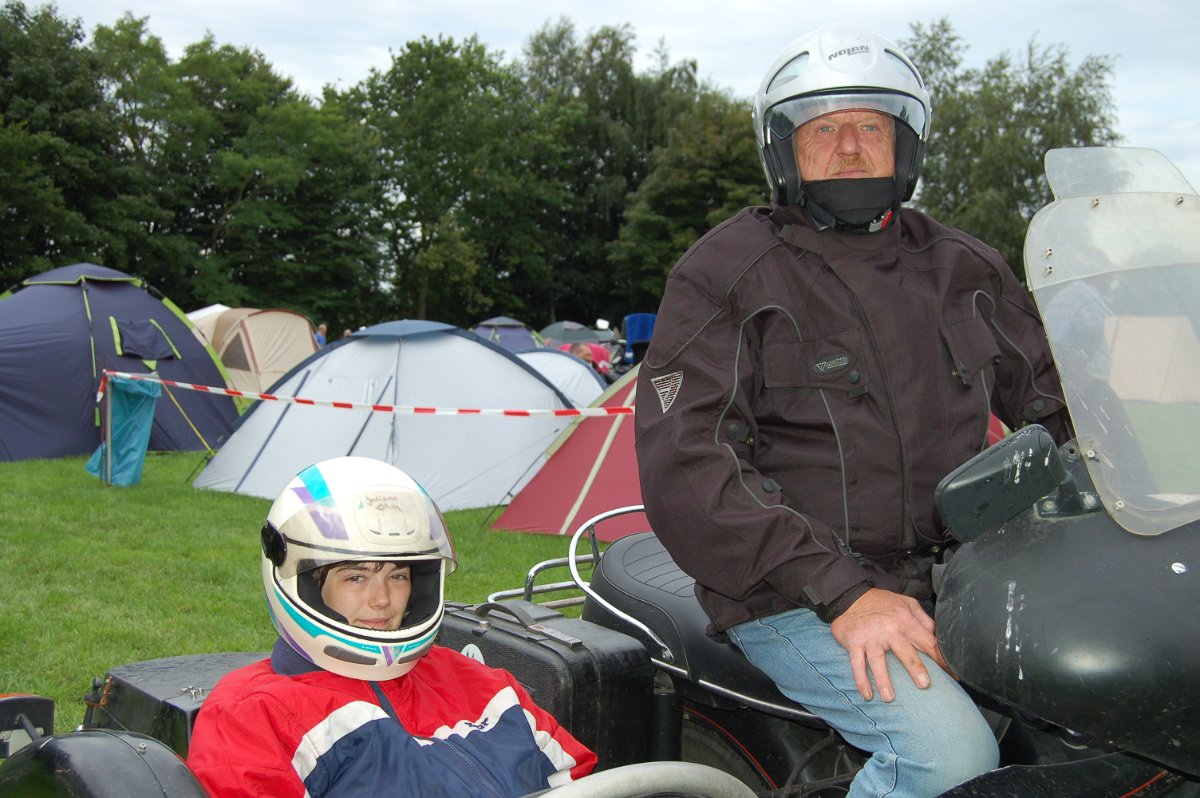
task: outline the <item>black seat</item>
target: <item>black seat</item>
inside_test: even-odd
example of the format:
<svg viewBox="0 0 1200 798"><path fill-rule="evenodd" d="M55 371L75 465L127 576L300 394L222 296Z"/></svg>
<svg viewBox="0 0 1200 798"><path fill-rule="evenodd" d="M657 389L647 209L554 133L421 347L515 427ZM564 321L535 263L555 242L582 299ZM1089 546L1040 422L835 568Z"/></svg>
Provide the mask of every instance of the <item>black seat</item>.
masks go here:
<svg viewBox="0 0 1200 798"><path fill-rule="evenodd" d="M596 567L590 583L593 590L619 610L639 620L659 635L670 651L669 659L663 655L660 647L642 631L618 619L604 620L604 625L617 626L622 631L641 640L655 658L686 672L688 681L716 685L770 707L778 707L778 714L790 717L809 714L780 693L772 680L752 665L732 643L718 641L706 633L709 621L695 596L695 580L682 571L652 532L642 532L620 538L607 548ZM595 622L609 613L593 601L585 606L583 618Z"/></svg>

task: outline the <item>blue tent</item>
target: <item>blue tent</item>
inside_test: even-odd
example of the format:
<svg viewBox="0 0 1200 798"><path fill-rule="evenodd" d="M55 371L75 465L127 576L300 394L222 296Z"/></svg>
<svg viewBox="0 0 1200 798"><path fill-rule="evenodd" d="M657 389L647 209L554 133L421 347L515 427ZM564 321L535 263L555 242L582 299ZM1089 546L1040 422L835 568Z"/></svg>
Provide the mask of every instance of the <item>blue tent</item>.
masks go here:
<svg viewBox="0 0 1200 798"><path fill-rule="evenodd" d="M472 327L471 331L488 341L499 345L512 352L518 352L537 347L545 347L544 339L524 323L511 317L503 316L497 316L480 322Z"/></svg>
<svg viewBox="0 0 1200 798"><path fill-rule="evenodd" d="M91 454L100 443L101 423L96 397L103 369L135 373L156 372L165 379L225 388L227 381L213 351L196 338L186 317L168 300L150 294L137 279L119 271L91 264L74 264L32 277L0 296L0 462ZM230 432L238 413L232 398L172 388L158 402L149 443L150 451L215 449Z"/></svg>

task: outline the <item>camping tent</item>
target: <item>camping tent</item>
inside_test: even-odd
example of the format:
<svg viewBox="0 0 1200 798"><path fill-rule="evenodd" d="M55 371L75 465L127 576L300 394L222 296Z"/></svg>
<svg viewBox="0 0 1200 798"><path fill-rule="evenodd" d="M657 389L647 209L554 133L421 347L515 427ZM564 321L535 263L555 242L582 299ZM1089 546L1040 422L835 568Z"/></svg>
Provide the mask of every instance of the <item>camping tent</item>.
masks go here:
<svg viewBox="0 0 1200 798"><path fill-rule="evenodd" d="M577 322L567 320L553 323L543 328L539 333L548 346L553 346L580 341L602 343L613 341L615 336L611 330L601 330L590 328Z"/></svg>
<svg viewBox="0 0 1200 798"><path fill-rule="evenodd" d="M587 407L602 393L608 384L598 372L582 360L566 352L550 348L540 347L535 349L516 352L517 357L535 369L560 390L575 407Z"/></svg>
<svg viewBox="0 0 1200 798"><path fill-rule="evenodd" d="M547 450L547 461L528 484L520 491L493 524L493 529L569 535L585 520L608 510L642 503L634 444L633 415L620 414L611 416L593 416L577 418ZM628 407L633 405L638 369L635 365L593 403L593 407ZM604 523L596 529L601 540L610 541L629 533L651 528L643 513L632 513Z"/></svg>
<svg viewBox="0 0 1200 798"><path fill-rule="evenodd" d="M497 414L378 412L368 409L300 405L283 401L263 401L246 413L228 441L194 481L195 486L273 499L292 476L312 463L335 456L362 455L393 463L416 479L443 509L494 506L524 485L543 461L542 452L570 419L551 415L514 416ZM395 321L366 328L322 348L283 377L272 389L276 396L404 408L547 410L571 408L569 400L539 373L506 350L463 329L435 322Z"/></svg>
<svg viewBox="0 0 1200 798"><path fill-rule="evenodd" d="M497 344L512 352L518 352L545 345L544 339L523 322L506 316L498 316L480 322L471 328L472 332L489 341Z"/></svg>
<svg viewBox="0 0 1200 798"><path fill-rule="evenodd" d="M186 316L193 326L193 332L207 344L211 344L213 336L213 331L217 321L221 314L230 309L227 305L218 303L193 311L188 312Z"/></svg>
<svg viewBox="0 0 1200 798"><path fill-rule="evenodd" d="M96 397L103 369L139 373L156 372L165 379L219 387L228 385L213 351L195 338L185 317L169 300L150 294L137 279L119 271L91 264L77 264L58 268L27 279L0 298L0 461L61 457L90 453L100 444L100 420ZM185 390L171 390L158 401L149 444L150 450L197 450L216 446L231 431L237 412L232 399Z"/></svg>
<svg viewBox="0 0 1200 798"><path fill-rule="evenodd" d="M317 347L311 322L304 315L281 309L227 308L216 316L207 335L210 342L227 371L233 388L250 392L264 392L296 365L314 353ZM201 321L206 323L213 316L204 316Z"/></svg>

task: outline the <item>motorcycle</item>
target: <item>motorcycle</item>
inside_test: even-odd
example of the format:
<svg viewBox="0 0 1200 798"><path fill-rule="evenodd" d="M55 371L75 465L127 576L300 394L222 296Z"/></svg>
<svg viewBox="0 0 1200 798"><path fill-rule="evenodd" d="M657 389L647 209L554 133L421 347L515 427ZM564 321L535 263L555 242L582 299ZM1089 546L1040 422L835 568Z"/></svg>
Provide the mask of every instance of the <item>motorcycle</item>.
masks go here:
<svg viewBox="0 0 1200 798"><path fill-rule="evenodd" d="M1025 244L1028 276L1058 365L1077 438L1060 447L1037 425L1018 430L949 474L936 489L939 513L960 544L941 575L935 617L939 644L953 671L972 694L999 739L1002 766L944 794L949 798L1005 796L1200 796L1200 555L1200 462L1190 445L1200 424L1200 199L1170 162L1154 151L1086 147L1048 152L1045 167L1056 200L1034 216ZM581 651L604 633L641 657L622 677L641 681L637 700L588 707L592 728L625 730L631 713L644 733L611 735L616 767L541 794L547 798L611 798L660 795L724 798L844 795L865 757L806 709L788 700L730 644L711 639L690 578L678 568L650 529L601 546L598 531L607 521L642 508L624 506L589 519L573 534L566 557L533 565L524 587L493 594L485 604L465 609L470 639L483 641L501 611L516 618L524 646ZM110 783L127 795L202 796L173 752L181 754L204 693L224 672L245 663L237 655L201 655L156 662L135 670L142 683L161 682L136 712L123 713L112 676L97 683L82 730L45 736L52 723L35 697L0 698L0 734L21 729L31 742L0 764L0 794L102 796ZM565 567L567 581L538 584L542 576ZM565 590L572 598L538 603L537 598ZM558 612L563 604L580 606L577 620ZM524 657L509 667L525 683ZM72 778L72 792L52 791Z"/></svg>
<svg viewBox="0 0 1200 798"><path fill-rule="evenodd" d="M1077 438L1059 448L1041 426L1025 426L943 478L935 496L941 517L960 543L940 579L935 618L939 645L954 672L972 693L999 740L1003 767L951 790L946 796L1200 795L1200 620L1194 609L1200 596L1200 462L1192 445L1200 420L1200 199L1159 152L1095 147L1049 152L1045 166L1056 200L1034 217L1025 243L1028 275L1060 372ZM706 619L693 596L693 585L650 531L619 538L601 553L595 530L610 519L642 508L616 509L586 522L574 535L567 558L574 582L584 593L583 619L632 635L652 653L657 691L673 700L654 715L655 736L672 742L657 755L700 762L731 772L762 796L842 795L863 759L817 718L787 699L733 647L705 635ZM595 561L589 579L580 569L584 558ZM590 554L576 553L581 540L590 541ZM531 580L521 595L528 600L536 588Z"/></svg>

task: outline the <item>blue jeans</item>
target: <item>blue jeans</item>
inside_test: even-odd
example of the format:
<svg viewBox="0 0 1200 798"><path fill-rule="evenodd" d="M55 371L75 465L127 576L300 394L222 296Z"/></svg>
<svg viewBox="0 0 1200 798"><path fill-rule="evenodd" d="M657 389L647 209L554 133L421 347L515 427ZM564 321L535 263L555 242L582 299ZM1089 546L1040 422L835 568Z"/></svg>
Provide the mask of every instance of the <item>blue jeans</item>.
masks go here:
<svg viewBox="0 0 1200 798"><path fill-rule="evenodd" d="M998 765L998 747L992 731L966 692L932 660L921 654L933 682L929 688L919 690L896 658L888 653L889 672L895 692L895 701L885 704L876 693L872 701L864 701L854 683L847 652L835 639L829 626L808 609L798 609L744 623L729 629L729 635L752 663L775 681L782 693L825 720L852 745L872 754L851 785L851 797L931 798Z"/></svg>

